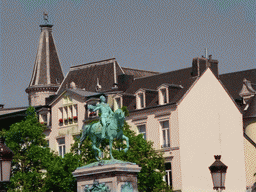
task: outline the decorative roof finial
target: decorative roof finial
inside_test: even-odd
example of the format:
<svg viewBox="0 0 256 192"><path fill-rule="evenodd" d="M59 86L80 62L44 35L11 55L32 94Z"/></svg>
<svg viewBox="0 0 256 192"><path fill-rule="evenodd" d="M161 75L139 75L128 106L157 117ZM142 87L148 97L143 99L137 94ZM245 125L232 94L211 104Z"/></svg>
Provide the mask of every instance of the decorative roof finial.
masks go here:
<svg viewBox="0 0 256 192"><path fill-rule="evenodd" d="M49 20L48 22L48 13L44 11L43 14L43 18L45 22L45 24L48 24Z"/></svg>
<svg viewBox="0 0 256 192"><path fill-rule="evenodd" d="M99 83L99 79L97 78L96 92L100 91L102 87Z"/></svg>

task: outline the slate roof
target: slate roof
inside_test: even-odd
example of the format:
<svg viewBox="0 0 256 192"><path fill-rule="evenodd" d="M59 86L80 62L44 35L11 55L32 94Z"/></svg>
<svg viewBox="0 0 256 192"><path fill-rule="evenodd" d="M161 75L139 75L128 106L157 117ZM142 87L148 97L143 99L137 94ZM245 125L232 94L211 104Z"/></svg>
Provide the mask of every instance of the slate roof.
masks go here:
<svg viewBox="0 0 256 192"><path fill-rule="evenodd" d="M41 29L41 31L37 53L34 65L34 67L31 80L28 88L30 87L34 87L41 86L45 85L46 87L60 85L64 78L63 72L61 67L56 48L52 34L52 26L54 25L50 25L46 24L48 25L40 25Z"/></svg>
<svg viewBox="0 0 256 192"><path fill-rule="evenodd" d="M51 105L57 100L59 99L57 98L60 98L63 92L66 92L72 95L76 95L84 99L85 98L96 97L103 94L104 93L97 92L93 92L87 91L77 88L76 89L68 88L69 89L65 89L64 91L57 95L57 94L49 96L51 97L46 98L47 104L47 105Z"/></svg>
<svg viewBox="0 0 256 192"><path fill-rule="evenodd" d="M125 74L129 75L133 75L135 79L136 78L140 78L143 77L150 76L158 74L161 74L158 72L149 71L136 69L131 68L123 67L122 68Z"/></svg>
<svg viewBox="0 0 256 192"><path fill-rule="evenodd" d="M160 85L166 83L170 84L174 84L181 85L190 80L187 79L196 79L191 76L191 68L184 68L186 69L182 69L174 71L163 73L151 76L140 78L135 79L133 83L126 91L126 93L134 94L135 92L141 88L156 90Z"/></svg>
<svg viewBox="0 0 256 192"><path fill-rule="evenodd" d="M17 112L26 111L28 107L18 107L14 108L1 108L0 111L0 116L3 115Z"/></svg>
<svg viewBox="0 0 256 192"><path fill-rule="evenodd" d="M64 91L65 89L70 87L70 83L73 82L75 83L77 88L84 89L87 91L94 92L96 91L97 79L98 78L99 79L99 83L102 87L101 91L103 91L108 90L112 88L114 84L114 63L116 62L116 72L117 76L124 73L114 58L106 60L105 60L104 60L76 66L71 67L67 75L61 85L57 93L58 94Z"/></svg>
<svg viewBox="0 0 256 192"><path fill-rule="evenodd" d="M158 87L163 84L170 84L181 85L184 87L179 90L175 96L170 99L169 103L177 103L181 99L191 86L197 78L192 76L191 75L192 68L187 68L165 73L163 73L146 77L140 78L135 79L134 81L126 91L125 94L135 94L135 92L142 88L147 89L157 90ZM219 78L231 96L235 99L240 98L239 94L242 88L243 84L243 79L245 78L250 81L255 83L254 88L256 85L256 69L252 69L250 70L242 71L225 74L219 75ZM154 96L156 97L145 107L152 107L158 105L158 96ZM132 101L128 107L129 110L135 110L136 101ZM256 104L255 106L254 105L256 111Z"/></svg>
<svg viewBox="0 0 256 192"><path fill-rule="evenodd" d="M76 85L77 88L84 89L87 91L94 92L96 91L97 79L98 77L99 81L100 86L103 88L99 91L103 92L111 90L114 85L115 80L114 71L114 62L116 65L116 83L117 81L117 76L123 74L134 75L134 78L156 75L154 74L158 74L158 72L154 72L143 70L128 68L126 68L120 67L115 58L111 58L109 59L103 60L89 63L75 66L71 67L67 75L61 85L57 93L58 94L62 92L66 89L70 87L70 83L73 81Z"/></svg>
<svg viewBox="0 0 256 192"><path fill-rule="evenodd" d="M163 73L151 76L140 78L135 79L131 86L126 90L125 94L135 94L135 92L141 88L155 90L157 90L158 87L163 84L169 84L182 85L183 88L180 89L175 96L170 98L169 103L177 103L187 91L191 86L197 78L198 77L192 77L191 74L192 68L184 68L186 69L182 69L165 73ZM152 100L146 107L152 107L158 105L158 95L156 95ZM128 110L134 110L135 108L135 101L134 101L128 106Z"/></svg>
<svg viewBox="0 0 256 192"><path fill-rule="evenodd" d="M239 94L243 86L243 79L245 78L255 84L256 84L256 69L249 69L251 70L240 71L231 73L223 74L219 75L219 78L225 86L233 98L236 99L240 98ZM256 88L255 85L254 88Z"/></svg>
<svg viewBox="0 0 256 192"><path fill-rule="evenodd" d="M95 95L99 95L99 93L97 92L93 92L87 91L80 89L67 89L67 93L68 92L72 94L75 94L82 97L86 97Z"/></svg>

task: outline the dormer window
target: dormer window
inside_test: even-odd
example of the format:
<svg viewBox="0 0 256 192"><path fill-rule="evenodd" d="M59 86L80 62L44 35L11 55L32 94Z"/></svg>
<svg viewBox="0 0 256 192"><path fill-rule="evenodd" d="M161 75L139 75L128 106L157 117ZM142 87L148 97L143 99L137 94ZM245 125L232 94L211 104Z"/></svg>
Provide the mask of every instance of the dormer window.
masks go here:
<svg viewBox="0 0 256 192"><path fill-rule="evenodd" d="M167 102L167 88L162 88L164 89L160 89L161 96L162 104L166 104Z"/></svg>
<svg viewBox="0 0 256 192"><path fill-rule="evenodd" d="M122 108L122 97L120 96L116 97L114 99L114 111L120 108Z"/></svg>
<svg viewBox="0 0 256 192"><path fill-rule="evenodd" d="M159 100L159 105L163 105L169 102L169 97L168 86L167 86L165 84L161 85L159 88L158 86Z"/></svg>
<svg viewBox="0 0 256 192"><path fill-rule="evenodd" d="M141 94L138 94L140 106L140 108L144 108L144 97L143 93L139 93Z"/></svg>
<svg viewBox="0 0 256 192"><path fill-rule="evenodd" d="M136 93L136 108L139 109L145 108L145 92L144 91L140 91Z"/></svg>
<svg viewBox="0 0 256 192"><path fill-rule="evenodd" d="M243 104L247 104L251 97L252 97L256 94L256 90L253 88L252 83L248 80L244 78L243 82L243 86L239 94L243 99Z"/></svg>

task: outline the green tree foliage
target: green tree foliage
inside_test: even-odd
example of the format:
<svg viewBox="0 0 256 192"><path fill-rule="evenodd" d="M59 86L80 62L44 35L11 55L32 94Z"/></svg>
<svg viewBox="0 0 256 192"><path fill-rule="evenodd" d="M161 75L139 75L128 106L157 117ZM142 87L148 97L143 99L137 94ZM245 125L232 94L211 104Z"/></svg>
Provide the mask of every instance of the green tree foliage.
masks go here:
<svg viewBox="0 0 256 192"><path fill-rule="evenodd" d="M49 150L43 133L46 127L38 122L37 116L33 107L29 107L27 110L27 117L22 121L11 125L8 131L2 130L1 135L5 137L5 143L14 153L12 164L12 171L11 182L8 187L8 191L76 191L76 183L72 175L72 171L74 171L79 164L77 157L72 154L69 154L62 158Z"/></svg>
<svg viewBox="0 0 256 192"><path fill-rule="evenodd" d="M55 192L60 191L77 191L77 184L76 180L73 176L72 173L78 166L79 168L79 160L77 155L73 155L72 153L67 153L63 158L59 156L55 156L52 160L48 162L47 169L46 177L44 181L45 186L44 187L44 191L51 191Z"/></svg>
<svg viewBox="0 0 256 192"><path fill-rule="evenodd" d="M124 127L124 133L129 139L130 144L130 148L127 153L125 153L119 149L123 149L127 146L121 141L114 141L113 148L113 154L114 158L121 160L135 163L142 168L138 176L138 185L139 191L166 191L164 192L172 191L163 180L163 176L165 175L165 171L163 153L157 152L153 149L153 143L144 139L142 134L136 135L134 131L130 130L130 126L125 122ZM82 145L80 149L80 156L79 154L80 161L83 165L91 163L96 161L94 154L91 148L91 143L88 137L87 138ZM77 139L71 150L77 154L78 152L78 144L79 140ZM104 144L102 144L101 148L107 155L108 151L108 147L105 146L109 143L108 142L107 139ZM122 108L126 115L129 115L128 111L125 107Z"/></svg>
<svg viewBox="0 0 256 192"><path fill-rule="evenodd" d="M42 171L46 168L42 163L51 155L50 150L46 147L47 143L44 137L43 132L44 130L42 126L38 121L34 108L28 107L26 119L18 123L11 125L9 131L3 131L2 134L5 138L5 143L14 153L12 164L12 172L11 183L10 187L13 189L16 189L16 191L37 191L43 187L43 182L44 172Z"/></svg>

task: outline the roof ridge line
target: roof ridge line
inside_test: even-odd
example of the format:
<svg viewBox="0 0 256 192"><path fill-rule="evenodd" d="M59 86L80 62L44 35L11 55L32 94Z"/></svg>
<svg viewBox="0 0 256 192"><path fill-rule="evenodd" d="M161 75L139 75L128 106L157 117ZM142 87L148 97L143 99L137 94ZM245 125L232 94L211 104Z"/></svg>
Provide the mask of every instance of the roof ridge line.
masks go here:
<svg viewBox="0 0 256 192"><path fill-rule="evenodd" d="M72 66L71 65L70 70L73 69L71 70L81 69L81 67L84 68L89 67L89 66L94 64L95 65L101 65L111 63L114 59L114 61L117 59L113 58L109 58L111 59L102 60L88 63L78 65L74 66ZM104 62L106 63L103 63Z"/></svg>
<svg viewBox="0 0 256 192"><path fill-rule="evenodd" d="M125 69L130 69L134 70L141 71L149 72L158 73L158 74L162 72L152 71L142 69L138 69L127 67L121 67Z"/></svg>
<svg viewBox="0 0 256 192"><path fill-rule="evenodd" d="M170 71L162 73L156 74L149 76L134 78L135 79L149 78L155 76L161 75L169 73L171 73L183 70L187 69L191 69L193 67L189 67L187 68L179 69L174 71Z"/></svg>
<svg viewBox="0 0 256 192"><path fill-rule="evenodd" d="M256 68L251 68L253 69L248 69L241 71L232 72L220 74L219 76L224 75L236 73L245 72L249 71L254 70L256 71Z"/></svg>
<svg viewBox="0 0 256 192"><path fill-rule="evenodd" d="M21 109L28 108L30 106L23 106L25 107L21 107L7 108L1 108L0 111L8 110Z"/></svg>

